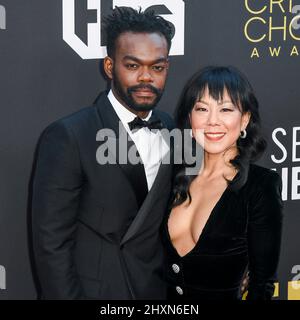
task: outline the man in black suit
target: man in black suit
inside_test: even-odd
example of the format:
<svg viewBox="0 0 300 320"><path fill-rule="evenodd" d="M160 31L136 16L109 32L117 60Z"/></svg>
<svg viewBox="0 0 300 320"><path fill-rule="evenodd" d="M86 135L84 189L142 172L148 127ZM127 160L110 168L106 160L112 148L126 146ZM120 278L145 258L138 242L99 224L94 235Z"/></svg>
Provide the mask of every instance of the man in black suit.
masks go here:
<svg viewBox="0 0 300 320"><path fill-rule="evenodd" d="M170 49L172 29L167 21L150 13L138 12L129 8L116 8L106 22L108 55L104 60L104 70L111 82L111 91L100 94L95 104L51 124L42 135L39 146L33 184L32 214L33 226L33 243L35 260L43 299L165 299L165 285L163 275L164 256L160 239L159 228L166 209L170 189L172 165L162 163L162 157L167 156L170 151L159 129L172 129L173 124L171 118L163 112L154 109L163 92L168 70L168 54ZM119 149L120 130L131 138L125 150L131 149L140 161L136 164L120 161L123 144ZM113 136L101 140L101 129L109 129ZM106 154L117 163L101 163ZM106 143L107 148L106 153L101 154L101 146Z"/></svg>

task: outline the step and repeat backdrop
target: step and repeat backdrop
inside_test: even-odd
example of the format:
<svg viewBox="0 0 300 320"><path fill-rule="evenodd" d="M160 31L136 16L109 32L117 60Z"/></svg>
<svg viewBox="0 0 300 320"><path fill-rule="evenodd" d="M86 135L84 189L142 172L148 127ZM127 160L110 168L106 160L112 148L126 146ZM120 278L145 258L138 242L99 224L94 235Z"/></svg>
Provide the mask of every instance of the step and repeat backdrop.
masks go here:
<svg viewBox="0 0 300 320"><path fill-rule="evenodd" d="M260 103L264 130L268 143L267 152L259 163L275 170L282 176L283 186L282 196L285 208L283 237L279 273L279 281L276 286L275 299L290 300L300 300L300 93L299 85L300 59L300 0L103 0L0 0L0 104L1 108L0 127L0 299L36 299L35 275L31 260L29 187L36 144L43 129L53 121L92 103L100 91L108 87L98 68L106 54L105 41L101 26L104 17L115 5L154 10L172 23L176 32L172 42L170 71L165 93L160 103L159 108L172 114L184 83L197 70L206 65L235 65L247 75L254 87Z"/></svg>

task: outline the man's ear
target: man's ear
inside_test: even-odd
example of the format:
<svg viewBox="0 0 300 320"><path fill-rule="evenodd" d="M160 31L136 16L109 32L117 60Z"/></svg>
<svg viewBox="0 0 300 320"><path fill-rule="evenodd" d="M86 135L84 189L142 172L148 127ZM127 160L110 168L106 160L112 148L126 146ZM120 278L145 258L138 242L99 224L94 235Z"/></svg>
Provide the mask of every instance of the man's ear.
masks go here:
<svg viewBox="0 0 300 320"><path fill-rule="evenodd" d="M112 80L113 78L113 60L108 56L106 56L103 61L103 67L106 74L109 79Z"/></svg>

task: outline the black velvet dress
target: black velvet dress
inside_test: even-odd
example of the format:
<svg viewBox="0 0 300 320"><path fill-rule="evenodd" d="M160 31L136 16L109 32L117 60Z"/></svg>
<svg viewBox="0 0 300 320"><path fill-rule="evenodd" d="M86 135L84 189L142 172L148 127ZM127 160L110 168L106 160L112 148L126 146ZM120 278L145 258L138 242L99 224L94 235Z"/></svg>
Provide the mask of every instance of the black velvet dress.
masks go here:
<svg viewBox="0 0 300 320"><path fill-rule="evenodd" d="M178 254L171 242L167 227L168 215L164 221L162 231L163 241L167 256L166 275L168 286L168 299L226 300L241 300L240 285L245 269L249 269L249 282L247 300L267 300L272 298L280 250L282 217L281 180L277 173L268 169L255 165L250 165L247 182L237 192L228 187L224 192L212 211L210 216L194 248L182 257Z"/></svg>

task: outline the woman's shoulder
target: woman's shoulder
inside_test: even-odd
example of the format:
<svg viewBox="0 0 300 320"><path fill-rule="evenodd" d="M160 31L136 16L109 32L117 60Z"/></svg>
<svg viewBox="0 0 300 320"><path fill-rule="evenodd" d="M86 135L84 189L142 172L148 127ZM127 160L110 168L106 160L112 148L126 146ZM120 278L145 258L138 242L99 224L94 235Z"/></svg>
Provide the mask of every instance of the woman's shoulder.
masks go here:
<svg viewBox="0 0 300 320"><path fill-rule="evenodd" d="M254 204L259 202L261 199L267 203L267 201L277 203L281 198L282 187L282 183L280 175L275 171L255 164L251 164L249 168L248 178L246 184L247 186L244 191L244 194L247 199Z"/></svg>
<svg viewBox="0 0 300 320"><path fill-rule="evenodd" d="M279 174L275 171L265 167L258 165L254 164L250 164L249 169L248 177L248 181L252 187L253 186L260 188L263 188L267 186L277 184L281 184L281 178Z"/></svg>
<svg viewBox="0 0 300 320"><path fill-rule="evenodd" d="M250 210L251 214L251 221L258 221L254 219L268 219L259 221L269 221L270 218L273 221L280 221L282 217L282 210L283 206L282 197L282 184L280 175L276 171L260 166L252 164L254 165L250 165L247 184L248 184L248 188L245 192L245 196L248 200ZM279 219L274 219L277 217Z"/></svg>

